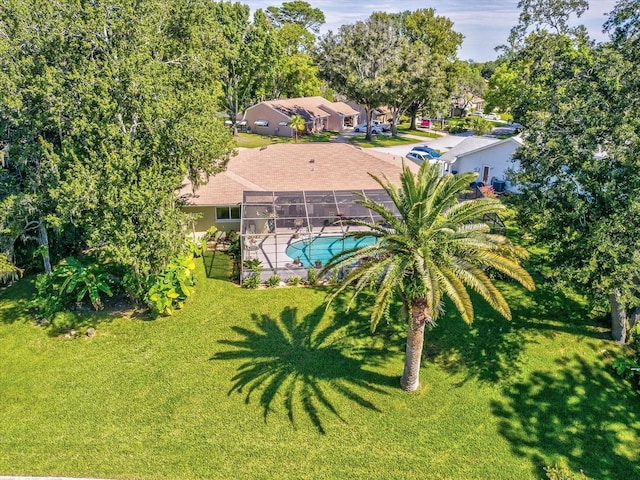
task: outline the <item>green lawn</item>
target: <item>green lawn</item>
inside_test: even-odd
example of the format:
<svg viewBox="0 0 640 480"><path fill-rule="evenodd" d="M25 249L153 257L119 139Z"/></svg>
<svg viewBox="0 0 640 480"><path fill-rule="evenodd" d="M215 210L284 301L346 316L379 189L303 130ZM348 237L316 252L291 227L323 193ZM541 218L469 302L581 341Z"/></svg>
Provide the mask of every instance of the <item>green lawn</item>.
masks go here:
<svg viewBox="0 0 640 480"><path fill-rule="evenodd" d="M370 141L366 140L365 135L355 135L350 138L351 143L360 147L366 148L373 147L386 147L399 145L412 144L417 142L416 139L409 138L384 134L380 135L372 135L372 140Z"/></svg>
<svg viewBox="0 0 640 480"><path fill-rule="evenodd" d="M637 395L607 368L618 348L607 337L606 328L590 321L581 301L542 283L532 294L508 287L514 321L501 320L479 304L474 325L467 326L450 311L427 336L420 391L410 395L398 389L403 357L402 324L381 325L376 334L369 334L366 305L362 302L345 315L343 301L325 311L323 288L286 288L246 291L222 279L226 276L226 259L218 253L216 258L207 257L197 271L199 287L184 309L171 317L154 320L103 316L94 338L65 339L33 325L26 298L34 287L30 279L0 291L0 474L58 475L132 479L290 478L295 479L542 479L544 465L567 464L574 472L583 469L590 479L640 479L640 407Z"/></svg>
<svg viewBox="0 0 640 480"><path fill-rule="evenodd" d="M398 125L398 133L404 134L408 134L418 136L429 138L438 138L442 135L428 131L422 130L409 130L410 123L405 123L407 124L402 124Z"/></svg>
<svg viewBox="0 0 640 480"><path fill-rule="evenodd" d="M255 148L280 143L294 143L295 139L291 137L288 137L252 134L246 133L239 133L236 139L238 147L251 148ZM317 142L329 142L331 138L338 134L331 132L325 132L314 135L303 135L298 138L298 143Z"/></svg>

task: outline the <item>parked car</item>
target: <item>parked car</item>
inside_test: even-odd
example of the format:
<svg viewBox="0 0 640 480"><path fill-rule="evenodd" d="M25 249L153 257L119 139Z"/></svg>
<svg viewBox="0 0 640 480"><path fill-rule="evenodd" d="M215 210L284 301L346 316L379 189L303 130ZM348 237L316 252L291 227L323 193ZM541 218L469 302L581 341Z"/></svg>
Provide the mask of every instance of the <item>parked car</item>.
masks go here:
<svg viewBox="0 0 640 480"><path fill-rule="evenodd" d="M426 161L432 164L437 162L437 159L431 156L425 152L419 152L413 150L407 153L405 157L410 160L411 160L419 165Z"/></svg>
<svg viewBox="0 0 640 480"><path fill-rule="evenodd" d="M412 151L429 154L432 158L439 158L441 155L438 151L426 145L420 145L412 148Z"/></svg>
<svg viewBox="0 0 640 480"><path fill-rule="evenodd" d="M361 124L354 127L354 132L358 133L367 131L367 124ZM379 134L383 132L382 126L377 125L373 124L375 125L372 125L371 130L372 134Z"/></svg>
<svg viewBox="0 0 640 480"><path fill-rule="evenodd" d="M476 111L471 113L470 112L469 116L476 116L483 117L483 113L478 111Z"/></svg>
<svg viewBox="0 0 640 480"><path fill-rule="evenodd" d="M488 120L501 120L500 116L496 113L491 113L483 115L485 116L483 117Z"/></svg>

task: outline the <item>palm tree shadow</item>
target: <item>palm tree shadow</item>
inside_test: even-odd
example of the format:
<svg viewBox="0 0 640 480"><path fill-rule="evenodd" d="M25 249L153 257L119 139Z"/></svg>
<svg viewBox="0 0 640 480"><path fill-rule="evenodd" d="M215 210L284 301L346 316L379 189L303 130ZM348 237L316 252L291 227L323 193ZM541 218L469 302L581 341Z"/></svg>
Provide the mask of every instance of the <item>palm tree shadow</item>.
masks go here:
<svg viewBox="0 0 640 480"><path fill-rule="evenodd" d="M500 420L499 430L502 436L510 442L515 453L532 461L540 469L534 474L539 475L544 466L566 461L573 472L583 470L588 478L640 478L640 467L636 461L640 431L640 409L635 392L624 382L607 371L602 363L593 365L576 355L558 361L555 369L534 372L525 380L504 387L504 400L495 400L492 406L493 412Z"/></svg>
<svg viewBox="0 0 640 480"><path fill-rule="evenodd" d="M381 411L364 393L387 394L388 389L396 386L398 379L364 368L378 366L389 353L383 349L358 347L347 334L347 325L343 322L335 321L330 324L322 321L325 310L323 306L299 321L297 309L286 308L277 320L266 315L253 315L254 330L238 326L231 328L242 338L238 340L223 340L218 343L234 348L216 353L210 360L244 360L231 380L232 384L229 394L245 394L245 403L249 403L255 396L262 408L265 423L269 414L276 411L275 401L280 397L291 425L296 425L296 412L302 410L320 433L325 434L322 415L328 412L346 424L346 419L338 410L335 399L343 397L366 409Z"/></svg>
<svg viewBox="0 0 640 480"><path fill-rule="evenodd" d="M458 319L452 306L446 305L447 314L425 338L425 355L428 359L440 364L450 371L463 374L466 380L473 378L483 381L494 383L511 378L522 370L523 358L527 343L535 341L528 332L534 330L548 336L554 336L561 332L576 334L576 339L591 338L601 339L605 336L600 328L594 326L587 307L552 285L537 280L537 289L533 292L527 292L513 284L504 288L511 305L513 319L508 321L488 307L478 295L472 295L476 311L475 322L470 326Z"/></svg>

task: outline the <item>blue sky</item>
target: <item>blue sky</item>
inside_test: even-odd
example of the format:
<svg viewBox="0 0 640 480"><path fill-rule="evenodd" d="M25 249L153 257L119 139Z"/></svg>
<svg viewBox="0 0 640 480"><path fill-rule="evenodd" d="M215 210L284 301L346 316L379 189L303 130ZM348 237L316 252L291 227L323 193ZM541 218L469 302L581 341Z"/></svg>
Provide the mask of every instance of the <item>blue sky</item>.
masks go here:
<svg viewBox="0 0 640 480"><path fill-rule="evenodd" d="M436 0L370 1L365 0L354 1L307 0L314 7L320 9L324 12L327 22L323 27L321 33L331 30L336 30L342 25L366 19L373 11L395 12L423 8L434 8L437 14L447 17L454 22L454 29L466 36L459 54L459 58L486 61L496 58L494 47L505 43L511 28L517 23L519 12L517 8L518 0ZM615 0L591 0L589 10L579 19L579 23L584 24L593 38L599 41L606 39L601 30L606 18L605 14L611 11L616 2ZM238 0L242 3L249 5L252 11L270 6L280 6L283 1L256 0L248 1Z"/></svg>

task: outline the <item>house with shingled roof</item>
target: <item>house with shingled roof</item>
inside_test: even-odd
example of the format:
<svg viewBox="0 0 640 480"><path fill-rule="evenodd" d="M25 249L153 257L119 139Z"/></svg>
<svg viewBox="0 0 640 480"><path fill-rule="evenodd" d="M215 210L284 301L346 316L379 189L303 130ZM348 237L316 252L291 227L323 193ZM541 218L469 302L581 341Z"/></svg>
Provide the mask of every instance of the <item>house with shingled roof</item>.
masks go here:
<svg viewBox="0 0 640 480"><path fill-rule="evenodd" d="M211 177L208 182L195 189L187 179L177 194L184 203L183 210L199 217L195 222L194 232L199 237L212 225L223 231L239 231L242 213L243 192L302 191L354 191L380 188L368 173L399 181L402 163L401 157L340 143L306 143L302 144L277 144L257 149L243 149L227 163L226 170ZM406 163L415 174L420 167L412 162Z"/></svg>
<svg viewBox="0 0 640 480"><path fill-rule="evenodd" d="M293 137L294 133L289 124L294 115L298 115L305 119L308 132L335 131L340 131L357 124L359 112L343 102L331 102L321 96L296 98L264 101L247 108L243 120L246 124L248 132L269 135L275 135Z"/></svg>
<svg viewBox="0 0 640 480"><path fill-rule="evenodd" d="M513 160L513 153L523 144L520 136L511 137L501 140L494 138L473 136L466 139L442 155L439 160L448 164L447 170L452 173L474 172L478 174L477 182L481 182L485 185L492 185L498 193L508 190L512 192L518 192L517 187L507 180L508 172L519 168L519 164Z"/></svg>

